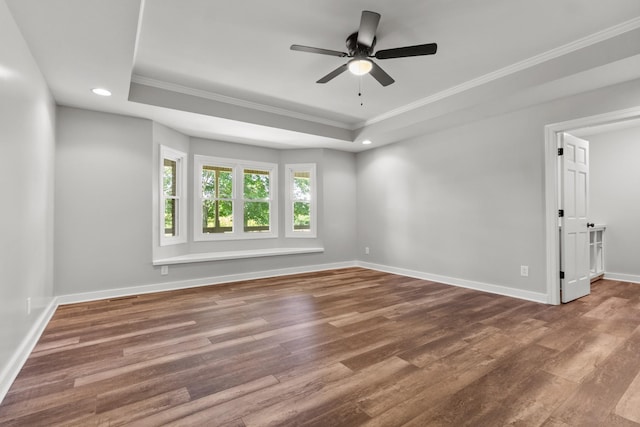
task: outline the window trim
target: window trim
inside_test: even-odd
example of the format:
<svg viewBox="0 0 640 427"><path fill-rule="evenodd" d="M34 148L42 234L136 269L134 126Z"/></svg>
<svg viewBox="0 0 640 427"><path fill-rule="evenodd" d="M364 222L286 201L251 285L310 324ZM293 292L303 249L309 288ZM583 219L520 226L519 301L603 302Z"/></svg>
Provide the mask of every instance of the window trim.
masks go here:
<svg viewBox="0 0 640 427"><path fill-rule="evenodd" d="M253 239L278 238L278 187L277 180L278 164L226 158L202 155L194 155L193 184L193 241L200 241L242 240ZM202 191L201 172L204 165L211 166L231 167L233 176L232 191L233 217L233 231L229 233L203 233L201 224L203 220L202 203ZM258 232L244 231L244 169L254 169L268 171L270 176L269 181L269 218L270 232Z"/></svg>
<svg viewBox="0 0 640 427"><path fill-rule="evenodd" d="M317 238L317 205L317 184L316 163L301 163L299 164L285 164L285 171L286 176L285 187L285 238ZM301 230L295 230L293 222L293 204L295 200L293 198L293 181L295 172L309 172L311 184L310 213L310 227L309 231Z"/></svg>
<svg viewBox="0 0 640 427"><path fill-rule="evenodd" d="M159 188L158 230L159 234L159 246L165 246L187 243L187 218L188 214L187 209L187 154L167 146L160 145L159 156L158 182ZM176 211L176 222L175 220L176 234L173 236L165 236L164 218L165 212L164 177L164 159L172 160L176 162L176 194L175 198L178 202L178 208Z"/></svg>

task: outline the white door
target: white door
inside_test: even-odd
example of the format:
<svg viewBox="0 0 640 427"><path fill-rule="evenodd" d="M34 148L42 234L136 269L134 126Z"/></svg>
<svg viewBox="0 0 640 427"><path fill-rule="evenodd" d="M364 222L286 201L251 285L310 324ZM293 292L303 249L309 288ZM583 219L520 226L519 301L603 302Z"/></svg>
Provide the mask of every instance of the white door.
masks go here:
<svg viewBox="0 0 640 427"><path fill-rule="evenodd" d="M565 274L561 280L562 302L568 302L589 294L590 290L589 233L587 218L589 202L588 198L589 184L589 162L588 141L583 140L566 133L559 135L561 147L564 153L560 156L561 172L561 208L564 212L560 219L561 231L561 271Z"/></svg>

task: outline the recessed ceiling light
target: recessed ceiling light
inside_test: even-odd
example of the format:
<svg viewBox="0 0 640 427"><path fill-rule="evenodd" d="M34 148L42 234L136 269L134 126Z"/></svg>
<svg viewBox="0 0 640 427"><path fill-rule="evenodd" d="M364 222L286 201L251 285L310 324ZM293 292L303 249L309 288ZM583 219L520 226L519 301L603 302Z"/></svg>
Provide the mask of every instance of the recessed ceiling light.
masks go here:
<svg viewBox="0 0 640 427"><path fill-rule="evenodd" d="M362 143L364 145L368 145L372 144L372 141L367 139L368 140L363 140Z"/></svg>
<svg viewBox="0 0 640 427"><path fill-rule="evenodd" d="M109 90L102 88L95 88L91 91L95 94L101 96L111 96L112 94Z"/></svg>

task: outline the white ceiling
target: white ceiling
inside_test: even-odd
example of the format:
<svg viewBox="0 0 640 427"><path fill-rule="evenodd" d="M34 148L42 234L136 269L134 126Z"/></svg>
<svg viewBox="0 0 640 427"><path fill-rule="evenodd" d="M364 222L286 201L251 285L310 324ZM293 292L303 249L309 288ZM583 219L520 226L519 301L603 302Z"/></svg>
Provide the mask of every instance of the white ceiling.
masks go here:
<svg viewBox="0 0 640 427"><path fill-rule="evenodd" d="M505 97L514 108L568 94L568 88L586 90L640 77L640 2L636 0L487 0L463 1L441 0L324 0L232 1L190 0L6 0L59 104L150 118L193 136L284 148L325 147L356 151L388 143L454 123L452 116L460 110L481 112L486 101ZM342 58L291 51L288 47L293 43L344 51L344 39L358 27L362 9L381 13L376 50L437 41L439 48L437 55L377 61L397 82L384 88L369 75L359 78L346 72L323 86L314 82L346 61ZM115 96L100 99L89 91L97 86L110 88ZM366 147L358 142L370 137L375 143Z"/></svg>

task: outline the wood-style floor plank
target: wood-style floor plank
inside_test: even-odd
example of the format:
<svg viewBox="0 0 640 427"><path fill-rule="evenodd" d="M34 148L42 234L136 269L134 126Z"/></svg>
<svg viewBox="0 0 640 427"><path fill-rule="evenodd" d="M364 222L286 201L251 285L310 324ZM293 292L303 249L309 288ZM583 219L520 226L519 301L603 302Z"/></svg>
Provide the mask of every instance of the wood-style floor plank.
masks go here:
<svg viewBox="0 0 640 427"><path fill-rule="evenodd" d="M614 413L629 420L640 423L640 374L638 374L633 381L617 404Z"/></svg>
<svg viewBox="0 0 640 427"><path fill-rule="evenodd" d="M549 306L361 268L344 269L248 281L62 306L57 310L0 407L0 425L15 426L259 426L432 426L640 426L640 284L601 280L592 284L592 294L564 306Z"/></svg>
<svg viewBox="0 0 640 427"><path fill-rule="evenodd" d="M554 412L553 417L569 424L586 425L606 425L605 421L611 414L615 414L616 405L620 402L626 392L631 386L636 373L640 371L640 326L630 338L614 348L610 356L601 362L598 366L594 366L590 373L579 384L575 392L566 399L560 407Z"/></svg>

